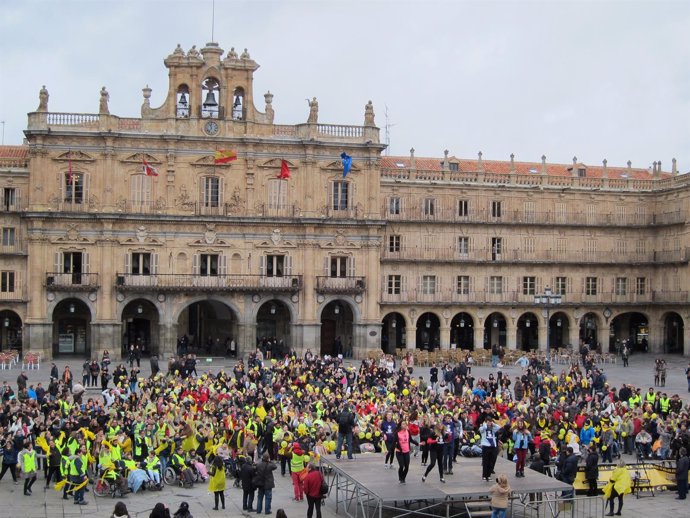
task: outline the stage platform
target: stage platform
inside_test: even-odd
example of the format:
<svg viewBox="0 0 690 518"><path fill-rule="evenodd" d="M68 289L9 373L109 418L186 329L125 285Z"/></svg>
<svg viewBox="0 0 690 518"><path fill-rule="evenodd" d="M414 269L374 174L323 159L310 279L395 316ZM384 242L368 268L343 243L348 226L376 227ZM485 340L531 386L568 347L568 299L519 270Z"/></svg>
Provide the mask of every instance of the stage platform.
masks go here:
<svg viewBox="0 0 690 518"><path fill-rule="evenodd" d="M525 503L531 494L537 501L547 498L553 502L558 502L561 491L567 491L573 487L550 477L527 469L525 478L515 478L515 464L502 458L498 458L491 481L482 480L481 458L458 457L460 463L454 464L453 475L444 476L446 483L440 483L437 467L430 473L425 482L420 481L427 467L421 466L421 457L412 458L405 485L398 481L397 461L393 463L394 469L384 469L384 454L371 453L358 455L353 461L323 457L321 461L327 474L330 488L329 499L335 501L336 513L344 512L348 516L359 518L381 518L385 516L402 516L409 514L424 516L468 516L467 503L471 501L480 501L489 497L489 489L495 482L496 474L506 473L516 501Z"/></svg>

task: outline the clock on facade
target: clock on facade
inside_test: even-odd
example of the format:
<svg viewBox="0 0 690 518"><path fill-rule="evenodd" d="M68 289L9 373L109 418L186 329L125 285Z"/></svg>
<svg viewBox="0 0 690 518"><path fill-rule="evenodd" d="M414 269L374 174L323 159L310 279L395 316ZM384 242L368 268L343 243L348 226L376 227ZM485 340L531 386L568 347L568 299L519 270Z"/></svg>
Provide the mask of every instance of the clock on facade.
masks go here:
<svg viewBox="0 0 690 518"><path fill-rule="evenodd" d="M219 128L218 124L214 121L208 121L204 126L204 131L209 135L215 135L219 132Z"/></svg>

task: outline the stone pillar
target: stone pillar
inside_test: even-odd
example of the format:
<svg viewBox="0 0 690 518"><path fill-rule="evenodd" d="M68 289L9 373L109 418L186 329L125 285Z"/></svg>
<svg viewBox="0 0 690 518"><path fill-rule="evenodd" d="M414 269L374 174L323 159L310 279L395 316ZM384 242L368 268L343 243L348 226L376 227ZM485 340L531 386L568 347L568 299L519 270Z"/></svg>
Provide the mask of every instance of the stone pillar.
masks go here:
<svg viewBox="0 0 690 518"><path fill-rule="evenodd" d="M406 326L406 350L412 350L416 349L416 328L413 324L412 326Z"/></svg>
<svg viewBox="0 0 690 518"><path fill-rule="evenodd" d="M657 354L666 352L665 349L664 322L658 319L656 314L649 314L649 333L648 340L649 352Z"/></svg>
<svg viewBox="0 0 690 518"><path fill-rule="evenodd" d="M474 337L474 349L479 350L483 349L484 343L484 324L482 319L478 319L477 324L473 329Z"/></svg>
<svg viewBox="0 0 690 518"><path fill-rule="evenodd" d="M451 326L440 326L440 350L446 350L450 349L450 340Z"/></svg>
<svg viewBox="0 0 690 518"><path fill-rule="evenodd" d="M684 349L683 353L685 357L690 356L690 326L686 325L683 328L683 341Z"/></svg>
<svg viewBox="0 0 690 518"><path fill-rule="evenodd" d="M53 350L52 346L53 342L53 326L51 322L45 323L37 323L25 324L23 338L23 354L30 352L39 353L42 360L50 360L53 356ZM686 339L686 344L688 343Z"/></svg>
<svg viewBox="0 0 690 518"><path fill-rule="evenodd" d="M256 350L256 324L252 322L253 323L240 323L238 326L238 340L237 346L238 354L238 358L242 358Z"/></svg>
<svg viewBox="0 0 690 518"><path fill-rule="evenodd" d="M580 328L579 319L573 319L572 323L569 326L569 338L571 349L575 352L579 352L580 348L580 344L579 333Z"/></svg>
<svg viewBox="0 0 690 518"><path fill-rule="evenodd" d="M538 329L538 351L546 352L547 348L547 336L548 328L545 322L543 323L540 318Z"/></svg>
<svg viewBox="0 0 690 518"><path fill-rule="evenodd" d="M92 322L90 325L90 358L100 359L104 350L110 351L110 358L114 361L120 361L122 358L122 339L121 335L122 327L120 323L102 323Z"/></svg>
<svg viewBox="0 0 690 518"><path fill-rule="evenodd" d="M517 347L517 324L512 323L512 318L506 318L506 348L510 350L515 350Z"/></svg>
<svg viewBox="0 0 690 518"><path fill-rule="evenodd" d="M152 352L158 355L159 359L164 359L177 354L178 324L176 323L160 323L158 331L158 343L156 349Z"/></svg>

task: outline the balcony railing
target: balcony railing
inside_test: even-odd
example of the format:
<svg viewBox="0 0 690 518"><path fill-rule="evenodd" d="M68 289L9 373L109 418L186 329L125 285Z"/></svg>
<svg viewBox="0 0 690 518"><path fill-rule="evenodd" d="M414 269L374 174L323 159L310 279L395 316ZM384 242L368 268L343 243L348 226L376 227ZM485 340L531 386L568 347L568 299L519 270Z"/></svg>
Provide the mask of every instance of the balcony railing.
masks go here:
<svg viewBox="0 0 690 518"><path fill-rule="evenodd" d="M566 252L559 252L551 250L542 250L531 252L520 250L506 250L501 253L496 253L489 249L471 249L466 254L450 248L403 247L399 250L393 252L388 248L383 249L381 256L382 260L397 261L460 262L471 263L545 263L608 264L613 263L636 264L686 263L690 261L690 249L666 251L655 251L642 253L632 252L621 253L612 251L590 252L583 250L578 250Z"/></svg>
<svg viewBox="0 0 690 518"><path fill-rule="evenodd" d="M354 294L363 293L366 288L366 284L365 277L337 277L319 276L317 279L316 292L321 293Z"/></svg>
<svg viewBox="0 0 690 518"><path fill-rule="evenodd" d="M17 239L11 244L0 244L0 255L26 255L27 251L26 242L22 239Z"/></svg>
<svg viewBox="0 0 690 518"><path fill-rule="evenodd" d="M48 272L46 275L46 289L50 291L93 291L99 289L99 273L68 273Z"/></svg>
<svg viewBox="0 0 690 518"><path fill-rule="evenodd" d="M214 291L237 292L286 292L293 293L299 291L302 287L302 277L298 275L271 277L260 275L229 274L223 275L165 274L144 275L116 273L115 286L120 291L146 292L151 291Z"/></svg>
<svg viewBox="0 0 690 518"><path fill-rule="evenodd" d="M534 306L534 294L527 294L522 291L503 291L499 293L489 291L475 290L460 292L456 290L447 288L433 290L404 290L399 293L391 293L384 287L381 292L380 297L381 303L400 304L432 303L443 304L454 303L472 305L490 304L521 305ZM660 303L688 303L688 291L653 291L642 293L628 292L622 293L599 293L595 295L588 295L584 293L566 293L562 298L562 305L585 304L647 304L651 302Z"/></svg>

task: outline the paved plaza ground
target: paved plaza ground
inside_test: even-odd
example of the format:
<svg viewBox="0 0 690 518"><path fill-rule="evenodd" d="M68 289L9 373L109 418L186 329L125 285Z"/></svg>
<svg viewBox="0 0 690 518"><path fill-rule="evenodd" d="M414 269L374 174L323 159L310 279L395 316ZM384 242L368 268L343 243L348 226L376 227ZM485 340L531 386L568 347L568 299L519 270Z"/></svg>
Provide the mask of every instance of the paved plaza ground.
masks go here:
<svg viewBox="0 0 690 518"><path fill-rule="evenodd" d="M35 518L77 516L110 517L115 501L109 498L95 498L91 492L87 494L88 506L74 506L72 501L62 501L61 495L50 489L44 492L42 474L34 486L33 496L23 496L22 485L14 485L8 472L0 483L0 518L9 517ZM130 495L125 500L132 517L147 518L156 502L165 502L174 512L181 501L187 501L195 518L219 516L241 516L241 490L234 488L229 480L226 496L226 511L213 511L213 496L207 492L206 484L198 484L192 489L185 489L169 486L159 492ZM690 516L690 509L682 502L675 500L675 494L670 492L657 492L655 497L638 499L629 494L626 498L622 516L638 518L649 518L655 514L668 518ZM653 385L653 361L657 356L645 354L632 355L629 368L623 368L621 363L604 365L610 385L618 387L624 382L639 386L644 390ZM306 516L306 502L293 502L292 497L292 487L289 478L282 478L277 471L272 508L273 514L281 507L285 509L289 518ZM679 356L663 356L668 364L668 376L665 390L670 395L677 393L687 402L689 395L684 371L688 364L687 358ZM202 359L199 370L203 372L211 369L217 372L221 368L232 370L233 361L215 358L210 363ZM30 384L40 382L47 384L50 366L47 362L38 370L27 371ZM59 360L55 361L61 373L67 363L76 375L81 374L81 360ZM0 370L0 381L8 380L16 387L16 378L21 369L16 367L10 370ZM323 510L323 518L335 518L334 500L328 500ZM496 370L486 367L474 367L473 372L478 378ZM521 373L521 368L514 366L506 366L501 370L513 376ZM389 476L392 483L397 483L396 472L382 469L382 476ZM416 367L414 374L428 376L428 368ZM148 360L144 360L141 366L144 377L149 374ZM462 458L456 471L454 477L462 474ZM564 366L555 365L556 374ZM87 393L97 396L98 392L94 390ZM407 483L418 483L409 479Z"/></svg>

